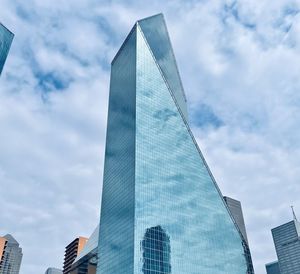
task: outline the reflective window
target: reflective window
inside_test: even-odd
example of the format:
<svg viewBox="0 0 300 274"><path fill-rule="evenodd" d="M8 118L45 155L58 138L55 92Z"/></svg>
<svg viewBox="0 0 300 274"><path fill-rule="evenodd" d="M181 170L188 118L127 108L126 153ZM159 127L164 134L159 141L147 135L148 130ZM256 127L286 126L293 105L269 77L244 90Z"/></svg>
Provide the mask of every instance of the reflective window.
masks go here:
<svg viewBox="0 0 300 274"><path fill-rule="evenodd" d="M178 104L186 120L188 120L187 107L186 103L186 99L184 91L179 74L176 62L170 40L167 28L162 14L159 14L152 17L148 18L139 21L139 26L140 26L145 37L160 68L167 83L172 90Z"/></svg>
<svg viewBox="0 0 300 274"><path fill-rule="evenodd" d="M169 237L164 230L159 226L158 226L147 229L143 239L141 243L142 247L143 261L143 268L142 270L144 274L155 274L159 273L164 274L171 273L170 253L171 253L170 241Z"/></svg>
<svg viewBox="0 0 300 274"><path fill-rule="evenodd" d="M146 25L142 29L136 24L114 60L112 66L106 146L101 216L100 222L98 274L139 274L143 273L154 274L168 273L209 274L246 274L247 267L240 235L232 220L219 190L198 147L181 110L186 107L182 94L178 93L178 81L172 84L169 67L174 67L173 54L159 61L152 42L147 40L147 35L143 32ZM164 24L160 15L149 19L154 33ZM155 47L165 48L171 53L170 43L164 44L165 38L156 43ZM146 18L142 24L148 23ZM166 32L158 34L164 36ZM162 62L166 62L163 67Z"/></svg>
<svg viewBox="0 0 300 274"><path fill-rule="evenodd" d="M0 76L2 71L10 48L14 35L4 26L0 23Z"/></svg>
<svg viewBox="0 0 300 274"><path fill-rule="evenodd" d="M142 34L142 29L138 28L137 35L137 70L136 93L136 112L135 193L135 274L139 274L145 267L144 256L138 247L148 228L160 226L168 235L171 245L171 253L170 262L172 273L207 274L239 274L246 273L247 267L240 235L230 216L223 199L203 157L191 133L188 125L184 120L173 97L173 90L167 85L165 80L149 45ZM153 265L157 271L157 264Z"/></svg>

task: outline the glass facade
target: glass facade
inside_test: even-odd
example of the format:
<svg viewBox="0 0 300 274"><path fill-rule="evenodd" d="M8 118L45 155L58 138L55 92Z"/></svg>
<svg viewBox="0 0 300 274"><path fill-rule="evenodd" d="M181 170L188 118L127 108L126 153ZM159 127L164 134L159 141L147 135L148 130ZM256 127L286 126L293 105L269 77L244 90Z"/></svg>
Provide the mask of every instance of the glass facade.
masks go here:
<svg viewBox="0 0 300 274"><path fill-rule="evenodd" d="M97 248L96 248L81 258L77 261L73 263L71 268L68 274L96 274L97 262L98 259L97 254Z"/></svg>
<svg viewBox="0 0 300 274"><path fill-rule="evenodd" d="M14 35L13 33L8 30L5 26L0 23L0 75L1 75L6 59L12 42Z"/></svg>
<svg viewBox="0 0 300 274"><path fill-rule="evenodd" d="M278 227L272 229L272 234L273 238L278 259L279 268L281 274L300 274L300 223L296 220L292 220L294 221L289 222Z"/></svg>
<svg viewBox="0 0 300 274"><path fill-rule="evenodd" d="M134 230L135 184L135 136L136 130L135 126L136 70L136 32L134 28L130 34L112 63L107 127L106 140L106 148L105 155L101 213L99 233L99 263L97 269L97 273L106 274L133 274L134 268Z"/></svg>
<svg viewBox="0 0 300 274"><path fill-rule="evenodd" d="M166 274L171 273L170 254L171 256L170 242L170 238L163 229L159 226L147 229L142 242L143 265L142 272L145 274L152 274L161 273Z"/></svg>
<svg viewBox="0 0 300 274"><path fill-rule="evenodd" d="M159 65L163 77L168 84L172 91L172 93L176 98L177 103L180 105L180 110L187 121L188 117L186 99L184 91L179 74L176 62L167 29L163 16L158 20L157 19L158 16L153 16L139 21L139 25L150 47L156 61Z"/></svg>
<svg viewBox="0 0 300 274"><path fill-rule="evenodd" d="M279 266L277 261L275 262L271 262L273 263L266 264L266 270L267 274L280 274L280 271Z"/></svg>
<svg viewBox="0 0 300 274"><path fill-rule="evenodd" d="M169 273L210 274L237 274L248 273L241 236L230 215L228 209L190 130L185 113L184 94L177 92L170 77L179 78L176 82L181 83L178 73L168 77L167 68L176 65L173 54L165 59L166 63L157 61L157 51L167 46L161 41L169 41L167 37L158 38L160 42L153 43L157 30L165 28L163 16L158 15L137 22L113 61L112 65L107 134L105 160L103 190L99 237L99 258L97 274L138 274L142 273L155 274ZM158 35L166 36L168 32L164 31ZM167 43L168 48L172 45Z"/></svg>

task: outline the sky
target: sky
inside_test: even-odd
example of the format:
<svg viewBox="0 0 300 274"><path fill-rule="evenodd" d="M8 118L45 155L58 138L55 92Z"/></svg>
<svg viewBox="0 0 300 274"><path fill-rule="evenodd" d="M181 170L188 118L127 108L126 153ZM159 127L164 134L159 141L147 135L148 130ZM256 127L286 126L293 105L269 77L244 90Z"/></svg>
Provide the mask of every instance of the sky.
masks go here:
<svg viewBox="0 0 300 274"><path fill-rule="evenodd" d="M0 235L11 233L21 244L24 255L20 274L44 273L48 267L62 267L65 246L79 235L89 236L98 223L99 218L109 85L110 63L135 21L160 12L164 13L188 102L190 124L198 143L223 194L241 200L256 274L265 274L264 264L276 259L270 229L292 219L290 206L293 205L300 218L300 164L300 76L300 0L268 0L152 0L150 4L144 1L69 0L0 0L0 21L16 34L0 82Z"/></svg>

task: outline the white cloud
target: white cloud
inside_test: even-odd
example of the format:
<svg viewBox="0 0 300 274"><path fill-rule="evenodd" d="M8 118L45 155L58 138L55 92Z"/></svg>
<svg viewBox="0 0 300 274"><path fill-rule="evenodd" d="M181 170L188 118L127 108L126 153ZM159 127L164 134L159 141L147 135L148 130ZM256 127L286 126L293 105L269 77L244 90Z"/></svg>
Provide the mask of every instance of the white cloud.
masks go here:
<svg viewBox="0 0 300 274"><path fill-rule="evenodd" d="M109 63L136 19L164 11L188 99L194 132L222 191L242 201L256 273L265 273L264 264L276 258L270 232L271 228L291 219L289 205L293 204L300 211L298 183L300 151L299 108L300 104L299 87L299 38L300 28L299 3L293 0L263 1L164 1L153 0L150 6L138 1L66 1L62 0L58 4L51 1L17 1L1 0L0 19L17 34L0 81L0 170L1 192L0 209L1 220L0 234L10 232L20 241L24 249L24 259L21 273L43 273L48 266L61 266L64 246L79 234L89 236L97 222L101 187L109 79ZM220 127L197 128L197 110L200 104L207 104L224 124Z"/></svg>

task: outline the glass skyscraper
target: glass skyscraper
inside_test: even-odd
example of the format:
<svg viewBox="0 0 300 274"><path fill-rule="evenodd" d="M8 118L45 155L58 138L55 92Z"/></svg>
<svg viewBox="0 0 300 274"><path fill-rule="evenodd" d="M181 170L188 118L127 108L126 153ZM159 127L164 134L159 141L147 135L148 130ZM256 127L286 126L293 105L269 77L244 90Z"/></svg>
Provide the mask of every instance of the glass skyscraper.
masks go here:
<svg viewBox="0 0 300 274"><path fill-rule="evenodd" d="M273 238L278 259L278 263L281 274L300 274L300 224L295 218L294 220L284 224L272 229L272 234Z"/></svg>
<svg viewBox="0 0 300 274"><path fill-rule="evenodd" d="M14 34L7 29L4 25L0 23L0 76L1 74L9 51L14 35Z"/></svg>
<svg viewBox="0 0 300 274"><path fill-rule="evenodd" d="M168 273L211 274L247 274L247 266L241 236L216 183L191 132L188 122L186 101L163 15L159 14L139 21L134 26L112 62L103 187L99 235L97 274L164 274Z"/></svg>

